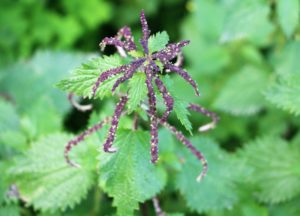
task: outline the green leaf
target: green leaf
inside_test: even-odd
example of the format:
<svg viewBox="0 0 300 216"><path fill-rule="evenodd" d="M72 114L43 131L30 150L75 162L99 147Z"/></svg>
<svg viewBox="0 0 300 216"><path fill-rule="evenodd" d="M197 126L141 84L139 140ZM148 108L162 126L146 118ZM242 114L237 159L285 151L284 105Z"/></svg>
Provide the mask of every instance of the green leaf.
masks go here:
<svg viewBox="0 0 300 216"><path fill-rule="evenodd" d="M187 101L180 96L179 95L177 89L174 89L174 84L170 77L168 76L164 76L162 79L164 82L167 88L174 100L174 105L173 110L175 113L178 119L185 128L191 133L192 127L192 125L188 117L189 117L190 113L188 109L187 108L189 104Z"/></svg>
<svg viewBox="0 0 300 216"><path fill-rule="evenodd" d="M294 41L289 43L288 43L281 52L278 52L275 56L273 60L276 73L279 77L279 78L289 82L290 83L297 83L293 81L295 80L295 77L299 79L300 75L299 65L300 49L300 42L298 41Z"/></svg>
<svg viewBox="0 0 300 216"><path fill-rule="evenodd" d="M276 10L279 21L279 23L283 31L288 38L290 38L294 32L298 24L299 20L299 14L300 10L299 1L297 0L277 0Z"/></svg>
<svg viewBox="0 0 300 216"><path fill-rule="evenodd" d="M20 133L19 128L20 130L20 122L19 117L14 106L10 103L6 101L5 101L0 98L0 149L1 147L0 155L0 159L5 158L10 158L13 154L15 149L16 150L24 150L24 149L26 142L24 135Z"/></svg>
<svg viewBox="0 0 300 216"><path fill-rule="evenodd" d="M274 66L276 69L276 78L265 93L266 98L272 103L276 105L276 106L296 115L300 112L299 106L300 102L299 90L300 74L298 60L300 56L300 42L293 42L288 44L280 54L275 56L274 62L275 62Z"/></svg>
<svg viewBox="0 0 300 216"><path fill-rule="evenodd" d="M220 93L216 99L214 105L217 109L236 115L252 115L256 113L262 109L265 104L265 101L262 92L266 87L266 83L268 82L268 77L265 71L252 67L246 67L234 75L230 77L227 81L224 86L220 91Z"/></svg>
<svg viewBox="0 0 300 216"><path fill-rule="evenodd" d="M30 140L36 140L38 137L47 135L48 134L61 131L63 123L62 121L63 121L62 117L59 113L55 107L52 100L48 100L48 97L44 97L39 100L35 101L31 109L26 112L21 119L21 127L22 129ZM47 107L47 109L44 108Z"/></svg>
<svg viewBox="0 0 300 216"><path fill-rule="evenodd" d="M36 101L40 101L41 99L49 101L49 103L53 104L57 113L62 114L66 112L69 109L70 105L64 93L54 88L53 85L65 76L68 72L70 70L79 64L90 55L85 55L73 53L44 51L40 52L37 52L29 61L19 62L4 69L5 75L2 82L0 84L0 90L9 93L15 102L17 109L25 112L32 109Z"/></svg>
<svg viewBox="0 0 300 216"><path fill-rule="evenodd" d="M254 170L246 181L256 185L256 193L259 199L262 201L270 203L277 203L286 201L300 194L300 169L298 165L300 158L300 152L281 139L276 137L264 137L246 145L244 149L241 153L241 157L246 159L247 163Z"/></svg>
<svg viewBox="0 0 300 216"><path fill-rule="evenodd" d="M117 139L113 145L119 149L116 154L101 153L99 160L100 160L100 186L109 196L113 197L113 205L117 207L118 215L133 215L133 211L138 208L138 203L146 201L163 189L166 181L166 175L163 170L150 163L150 155L149 136L148 132L136 131L128 131L124 130L119 132Z"/></svg>
<svg viewBox="0 0 300 216"><path fill-rule="evenodd" d="M181 100L175 96L173 96L174 102L174 112L175 112L177 117L181 123L186 129L187 130L191 133L192 127L191 123L188 117L189 117L190 113L187 108L188 106L188 102Z"/></svg>
<svg viewBox="0 0 300 216"><path fill-rule="evenodd" d="M0 208L1 210L1 206L6 202L7 198L7 191L9 186L7 182L7 177L6 173L7 168L3 162L1 160L0 162L0 173L1 171L2 175L0 175Z"/></svg>
<svg viewBox="0 0 300 216"><path fill-rule="evenodd" d="M159 32L154 35L150 36L149 41L149 49L151 53L156 52L160 50L165 48L169 41L169 37L166 31L162 31L164 32Z"/></svg>
<svg viewBox="0 0 300 216"><path fill-rule="evenodd" d="M5 206L0 206L0 215L3 216L18 216L20 215L19 208L17 205L9 205Z"/></svg>
<svg viewBox="0 0 300 216"><path fill-rule="evenodd" d="M0 132L6 131L9 130L18 130L20 125L19 118L16 112L15 108L12 104L8 102L3 100L0 97Z"/></svg>
<svg viewBox="0 0 300 216"><path fill-rule="evenodd" d="M278 84L273 84L270 88L265 94L265 95L267 99L278 107L289 112L293 114L298 115L300 114L300 98L299 91L300 93L300 88L297 84L297 86L293 85L288 85L285 81L284 83Z"/></svg>
<svg viewBox="0 0 300 216"><path fill-rule="evenodd" d="M267 208L262 206L257 203L253 202L245 201L240 203L235 207L235 208L222 211L223 212L215 212L211 214L208 215L210 216L269 216L268 210Z"/></svg>
<svg viewBox="0 0 300 216"><path fill-rule="evenodd" d="M76 148L77 152L76 162L81 162L82 168L76 168L68 166L63 158L64 147L71 137L63 134L53 134L39 140L35 143L32 144L32 148L26 152L26 156L17 160L15 166L11 168L10 173L14 176L16 184L20 192L22 199L26 201L29 205L33 205L35 209L40 209L43 211L49 211L64 210L68 208L72 208L82 200L86 196L88 191L94 183L95 177L90 167L88 166L95 166L95 159L90 161L94 153L89 152L86 145L82 144L82 148Z"/></svg>
<svg viewBox="0 0 300 216"><path fill-rule="evenodd" d="M136 73L129 81L129 89L128 96L129 98L128 103L128 107L130 111L135 111L133 110L137 109L140 104L147 96L147 88L145 84L146 77L144 73Z"/></svg>
<svg viewBox="0 0 300 216"><path fill-rule="evenodd" d="M244 157L242 160L237 157L235 157L236 161L233 161L233 166L235 166L234 172L241 172L242 175L238 174L236 177L236 179L239 184L238 183L238 188L239 202L238 202L231 208L226 209L221 211L214 211L210 212L209 216L264 216L269 216L268 209L266 206L261 205L255 198L252 193L253 193L253 187L245 182L244 180L249 176L249 169L244 162Z"/></svg>
<svg viewBox="0 0 300 216"><path fill-rule="evenodd" d="M294 199L293 200L276 205L274 205L270 206L270 215L275 216L296 216L300 215L300 210L299 206L300 202L300 198L298 197Z"/></svg>
<svg viewBox="0 0 300 216"><path fill-rule="evenodd" d="M62 1L62 4L67 14L71 14L76 16L78 18L76 19L72 18L72 20L77 20L77 19L81 21L81 29L83 25L87 29L91 30L96 28L102 24L104 22L105 22L111 17L112 13L112 8L109 2L106 2L102 0L98 1L99 0L91 0L87 3L83 3L83 2L79 0L75 0L71 3L68 1ZM93 18L90 16L91 12L94 14ZM80 11L78 11L78 8L80 8Z"/></svg>
<svg viewBox="0 0 300 216"><path fill-rule="evenodd" d="M107 56L95 58L81 65L81 66L74 70L72 74L67 78L60 81L56 86L63 91L75 93L76 95L91 98L92 94L92 88L96 82L99 75L105 71L122 65L122 59L117 55L113 55L111 56ZM122 75L116 75L105 81L100 85L96 93L96 97L102 98L106 96L111 96L112 94L111 90L115 81Z"/></svg>
<svg viewBox="0 0 300 216"><path fill-rule="evenodd" d="M223 30L221 37L221 41L226 42L236 40L247 39L254 42L256 44L264 44L268 42L270 33L273 31L273 26L269 19L270 8L267 2L258 1L250 0L243 0L245 1L235 0L230 1L226 0L228 1L224 1L223 6L226 13Z"/></svg>
<svg viewBox="0 0 300 216"><path fill-rule="evenodd" d="M203 79L203 74L221 72L223 68L230 62L230 57L229 53L224 46L220 46L219 41L223 26L225 11L221 4L214 1L192 1L195 7L193 13L189 14L183 23L182 28L183 34L182 38L187 38L191 41L191 45L185 47L184 51L185 56L191 64L189 64L190 72L194 72L193 76L194 78L199 77L199 81Z"/></svg>
<svg viewBox="0 0 300 216"><path fill-rule="evenodd" d="M26 150L27 148L26 136L21 133L22 132L9 130L8 131L2 132L0 134L0 145L1 149L0 154L0 159L4 159L2 158L8 159L12 157L16 152L22 152Z"/></svg>
<svg viewBox="0 0 300 216"><path fill-rule="evenodd" d="M180 170L181 166L181 164L177 154L176 153L176 146L177 144L173 135L173 134L169 133L171 132L165 128L161 128L158 133L159 147L159 161L163 163L168 169L179 170Z"/></svg>
<svg viewBox="0 0 300 216"><path fill-rule="evenodd" d="M201 163L192 155L186 150L184 151L185 161L183 165L182 170L177 176L176 185L182 195L185 199L188 207L200 213L215 210L220 210L230 208L237 202L238 198L233 182L235 180L235 176L231 175L232 169L231 160L227 153L221 150L216 143L207 138L193 137L192 142L196 144L207 159L209 168L206 176L201 182L197 182L196 178L199 174L201 170Z"/></svg>

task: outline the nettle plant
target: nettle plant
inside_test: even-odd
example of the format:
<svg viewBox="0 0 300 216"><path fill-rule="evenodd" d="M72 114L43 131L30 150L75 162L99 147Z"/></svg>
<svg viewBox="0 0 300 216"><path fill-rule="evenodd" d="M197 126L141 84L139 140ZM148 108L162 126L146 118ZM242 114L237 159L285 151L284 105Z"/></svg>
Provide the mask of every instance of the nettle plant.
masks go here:
<svg viewBox="0 0 300 216"><path fill-rule="evenodd" d="M161 125L166 128L197 157L202 164L202 171L197 177L197 181L201 181L207 172L208 167L206 159L201 152L196 149L183 133L168 123L168 118L173 109L181 123L189 130L191 130L191 126L189 121L187 121L187 110L191 110L199 113L211 118L211 122L200 127L198 131L206 131L215 127L219 119L217 115L196 104L190 104L177 101L177 97L172 95L172 87L171 75L176 74L183 78L194 90L196 95L199 96L197 84L192 78L186 70L182 68L184 57L183 59L182 48L188 45L189 41L185 40L177 43L168 43L169 38L166 32L161 32L151 36L143 9L140 14L140 18L142 29L142 38L136 43L129 27L126 26L120 29L115 37L106 37L101 41L100 45L102 52L107 45L111 45L116 48L117 53L113 55L100 57L92 60L84 64L73 73L70 77L59 82L57 86L61 89L69 93L69 99L74 106L81 111L85 111L92 108L88 105L80 105L75 102L73 96L75 95L87 98L98 98L102 99L106 96L114 96L119 97L119 101L116 106L113 115L105 118L100 122L89 128L67 143L64 154L66 162L73 167L79 167L80 165L71 160L69 154L72 148L85 139L86 137L99 130L105 125L110 124L110 126L106 140L103 145L104 152L111 153L116 153L118 149L113 146L118 129L120 119L122 115L133 114L133 130L137 130L139 116L143 117L146 113L150 126L150 145L151 163L155 164L158 160L158 127ZM157 108L158 102L157 97L159 93L167 109L161 115Z"/></svg>

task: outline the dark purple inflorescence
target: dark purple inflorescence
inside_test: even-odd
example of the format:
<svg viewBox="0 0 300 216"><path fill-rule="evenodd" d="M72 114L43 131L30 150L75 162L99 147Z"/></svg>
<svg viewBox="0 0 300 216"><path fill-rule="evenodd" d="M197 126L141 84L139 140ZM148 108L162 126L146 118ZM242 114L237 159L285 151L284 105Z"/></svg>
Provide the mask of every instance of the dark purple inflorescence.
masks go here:
<svg viewBox="0 0 300 216"><path fill-rule="evenodd" d="M181 132L174 127L167 123L168 116L172 112L174 104L174 100L161 79L163 69L168 73L173 71L180 76L193 87L197 96L199 96L199 91L196 83L191 77L188 72L181 68L183 61L182 48L188 45L189 41L185 40L177 43L168 44L165 48L152 54L149 49L149 43L150 32L144 11L141 11L140 18L142 29L142 37L139 41L142 47L143 51L142 57L134 57L130 63L102 72L99 76L92 89L92 95L95 96L100 85L105 81L118 74L122 74L122 76L116 80L112 88L113 93L119 85L132 78L137 71L141 71L145 73L146 77L145 83L148 91L148 103L144 104L150 120L150 134L151 162L156 163L158 159L158 124L168 128L176 137L182 143L200 160L203 166L202 172L196 179L200 181L207 172L207 163L204 157ZM104 120L98 124L84 132L76 138L68 143L65 150L65 156L66 160L69 164L74 165L70 160L68 154L72 147L76 145L88 135L103 127L103 125L111 122L111 126L106 140L103 147L105 152L114 152L117 150L112 147L116 134L120 117L128 100L128 95L123 95L117 105L113 116ZM125 26L113 37L105 37L99 45L103 51L107 44L115 46L121 57L126 57L133 52L137 50L137 46L134 41L130 28ZM199 131L205 131L214 127L219 119L215 113L208 111L202 107L191 103L188 108L211 118L212 122L199 128ZM156 97L153 84L155 84L163 98L164 102L166 106L166 110L161 117L158 117L156 106ZM162 67L158 67L158 63L162 65ZM175 64L171 62L175 60Z"/></svg>
<svg viewBox="0 0 300 216"><path fill-rule="evenodd" d="M119 119L122 113L122 111L128 100L128 97L126 96L122 96L120 100L116 107L115 111L112 118L111 126L109 130L109 134L105 143L104 144L104 151L107 152L112 152L110 153L116 152L116 149L112 148L112 144L115 138L115 136L119 121Z"/></svg>

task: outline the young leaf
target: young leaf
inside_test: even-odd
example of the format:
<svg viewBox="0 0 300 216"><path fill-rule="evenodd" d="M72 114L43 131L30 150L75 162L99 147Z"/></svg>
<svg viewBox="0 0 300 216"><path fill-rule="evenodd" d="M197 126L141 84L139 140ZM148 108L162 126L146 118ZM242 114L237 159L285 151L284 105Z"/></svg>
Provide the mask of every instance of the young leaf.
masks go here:
<svg viewBox="0 0 300 216"><path fill-rule="evenodd" d="M265 71L252 67L246 67L240 71L229 79L221 90L214 104L217 109L237 115L251 115L256 113L264 107L265 101L262 92L266 86L267 80L268 82L268 77Z"/></svg>
<svg viewBox="0 0 300 216"><path fill-rule="evenodd" d="M282 29L287 37L290 38L294 32L298 24L299 20L299 14L300 8L299 4L300 4L298 0L277 0L276 10L279 21L279 23Z"/></svg>
<svg viewBox="0 0 300 216"><path fill-rule="evenodd" d="M174 87L173 82L169 76L162 77L164 82L167 87L167 88L174 100L174 105L173 110L175 113L178 119L185 128L191 133L192 127L191 123L188 117L189 117L190 113L188 109L187 110L188 105L189 105L187 101L182 98L182 97L178 95L178 93L177 89L174 89Z"/></svg>
<svg viewBox="0 0 300 216"><path fill-rule="evenodd" d="M282 139L274 137L265 137L250 143L249 143L241 153L241 157L245 158L249 166L253 168L253 173L250 174L248 181L254 184L257 188L256 194L261 201L272 203L277 203L286 201L300 194L300 169L297 162L300 160L300 151L290 146Z"/></svg>
<svg viewBox="0 0 300 216"><path fill-rule="evenodd" d="M60 89L64 91L71 92L79 96L88 97L90 98L92 95L92 89L98 78L100 74L107 70L120 66L122 63L122 59L117 55L113 55L111 56L107 56L95 58L82 65L73 71L70 77L60 81L56 86ZM105 81L98 88L96 93L96 97L102 98L106 96L110 96L112 94L111 90L115 82L121 75L116 75Z"/></svg>
<svg viewBox="0 0 300 216"><path fill-rule="evenodd" d="M225 151L222 151L211 139L196 137L192 139L193 143L197 144L207 159L209 166L207 174L201 182L197 182L196 178L200 171L201 165L197 159L191 155L188 154L184 151L185 160L181 172L177 176L176 186L184 197L189 208L196 211L201 214L201 213L214 210L220 210L232 207L234 203L239 199L233 184L235 177L232 173L232 168L230 163L230 158Z"/></svg>
<svg viewBox="0 0 300 216"><path fill-rule="evenodd" d="M182 100L181 100L175 96L174 99L174 112L175 112L177 117L181 123L186 129L187 130L191 133L192 126L190 121L188 117L189 117L190 113L187 108L188 107L188 103L186 101Z"/></svg>
<svg viewBox="0 0 300 216"><path fill-rule="evenodd" d="M150 163L149 140L150 139L148 133L140 131L129 131L123 130L119 132L116 142L114 144L118 149L117 153L114 154L102 153L99 158L100 162L100 186L109 196L113 197L113 205L117 207L117 211L118 215L133 215L133 211L138 208L138 204L152 197L160 191L161 191L165 184L166 180L166 175L163 170L162 170Z"/></svg>
<svg viewBox="0 0 300 216"><path fill-rule="evenodd" d="M33 205L35 209L40 209L43 211L49 211L64 210L68 208L72 208L82 200L86 196L88 191L94 183L95 177L93 173L86 163L80 163L86 166L79 168L70 167L65 161L63 155L64 147L71 137L63 134L53 134L32 144L32 149L29 150L24 158L20 158L16 161L16 165L10 169L11 175L15 176L15 182L20 192L20 196L30 205ZM85 152L80 159L88 162L92 158L90 152ZM90 163L94 164L95 160ZM76 159L78 162L79 158Z"/></svg>
<svg viewBox="0 0 300 216"><path fill-rule="evenodd" d="M150 36L149 41L149 49L152 53L158 51L162 49L167 45L169 41L169 37L166 31L162 31L164 32L159 32L154 35Z"/></svg>
<svg viewBox="0 0 300 216"><path fill-rule="evenodd" d="M130 111L132 111L136 109L140 104L142 100L144 100L147 96L147 88L145 84L146 77L144 73L138 73L134 75L132 79L129 80L129 91L128 96L129 98L128 103L128 107Z"/></svg>

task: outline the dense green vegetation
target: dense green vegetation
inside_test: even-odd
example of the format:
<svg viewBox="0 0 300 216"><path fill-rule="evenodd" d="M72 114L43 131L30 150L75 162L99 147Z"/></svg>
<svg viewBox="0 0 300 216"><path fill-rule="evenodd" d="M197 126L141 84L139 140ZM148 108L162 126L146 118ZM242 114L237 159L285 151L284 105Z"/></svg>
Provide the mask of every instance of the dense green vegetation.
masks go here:
<svg viewBox="0 0 300 216"><path fill-rule="evenodd" d="M45 1L23 0L15 1L1 0L0 5L0 199L0 216L42 216L155 215L151 199L156 196L165 215L246 216L300 216L300 86L299 60L300 56L299 0L193 0L189 1L173 0L130 0ZM192 88L179 75L164 76L163 80L175 101L174 110L168 120L173 125L184 133L207 159L209 168L206 176L200 183L195 180L201 169L201 163L162 126L159 130L159 160L157 165L150 164L149 122L145 113L139 106L140 101L147 101L147 93L144 83L145 77L139 72L121 90L128 88L131 96L128 107L131 113L121 118L114 146L118 147L118 152L114 154L103 153L102 146L107 136L108 126L87 138L72 150L70 158L80 164L80 168L69 167L64 158L64 149L69 140L107 116L111 116L118 101L118 94L112 95L111 90L113 83L107 82L97 93L97 99L91 99L91 88L100 73L113 66L117 66L128 61L115 56L115 48L107 47L104 53L99 51L98 44L106 36L112 36L124 25L130 26L137 42L141 35L139 16L141 9L145 10L153 36L150 49L157 51L164 48L168 41L175 42L186 39L192 42L182 49L185 57L184 67L198 84L201 96L196 97ZM200 133L197 128L211 120L185 108L189 102L202 105L221 116L216 129ZM81 104L93 104L93 111L80 112L70 105L65 91L76 93ZM135 119L133 110L140 115L138 130L131 130ZM162 98L158 96L158 111L163 114L165 108Z"/></svg>

